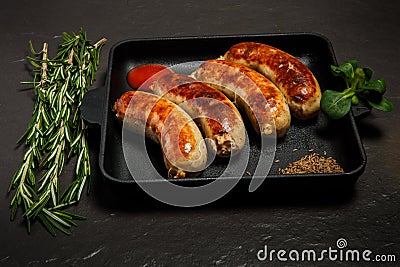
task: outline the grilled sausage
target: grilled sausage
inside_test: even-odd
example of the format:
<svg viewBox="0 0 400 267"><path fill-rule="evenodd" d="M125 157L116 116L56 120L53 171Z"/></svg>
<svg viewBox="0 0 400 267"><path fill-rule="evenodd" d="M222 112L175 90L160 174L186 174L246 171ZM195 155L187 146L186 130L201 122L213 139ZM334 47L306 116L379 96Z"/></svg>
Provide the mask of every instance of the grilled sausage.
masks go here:
<svg viewBox="0 0 400 267"><path fill-rule="evenodd" d="M224 54L224 59L245 65L258 71L274 82L283 93L294 116L301 119L307 119L316 115L320 108L321 92L318 82L309 68L293 56L283 51L265 44L250 42L243 42L233 46Z"/></svg>
<svg viewBox="0 0 400 267"><path fill-rule="evenodd" d="M212 86L220 90L241 107L249 118L256 132L263 135L272 135L276 129L276 134L279 138L286 133L290 125L291 118L289 108L282 93L272 82L262 75L254 70L239 64L223 60L207 60L191 75L200 81L208 83Z"/></svg>
<svg viewBox="0 0 400 267"><path fill-rule="evenodd" d="M124 120L133 131L142 134L160 144L162 149L165 163L168 170L168 178L180 178L192 176L197 176L205 167L207 159L207 150L200 131L197 126L187 113L174 103L150 93L139 91L128 91L121 96L115 103L113 108L119 120ZM145 128L145 132L139 132Z"/></svg>
<svg viewBox="0 0 400 267"><path fill-rule="evenodd" d="M222 93L216 89L202 82L198 82L194 79L185 75L174 73L169 73L164 75L154 82L150 87L151 92L171 101L183 108L200 126L203 131L204 136L211 140L210 145L214 152L221 157L228 157L237 153L244 147L246 137L244 125L240 113L232 102Z"/></svg>

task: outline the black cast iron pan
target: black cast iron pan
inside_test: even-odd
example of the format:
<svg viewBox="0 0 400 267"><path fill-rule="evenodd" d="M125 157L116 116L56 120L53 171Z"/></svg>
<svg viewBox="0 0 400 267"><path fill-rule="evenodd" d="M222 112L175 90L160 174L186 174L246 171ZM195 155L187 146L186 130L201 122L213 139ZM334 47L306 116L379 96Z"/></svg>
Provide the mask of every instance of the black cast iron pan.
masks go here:
<svg viewBox="0 0 400 267"><path fill-rule="evenodd" d="M116 99L120 97L125 91L131 90L126 80L127 72L133 67L144 64L155 63L170 66L189 61L201 61L218 57L236 43L244 41L254 41L268 44L281 49L297 57L310 68L318 80L322 89L344 88L342 81L331 74L330 65L337 65L332 45L328 39L318 34L310 33L291 33L287 34L274 34L175 38L135 39L123 41L114 45L110 52L106 81L103 87L89 91L84 97L81 109L83 118L88 122L101 125L101 137L99 162L102 175L108 180L120 183L135 183L131 176L124 159L121 143L121 124L117 122L112 107ZM328 119L321 111L315 119L308 121L301 121L293 119L292 124L286 136L278 140L275 156L276 160L266 177L265 184L282 184L283 188L301 185L312 186L342 186L353 185L364 170L366 163L366 156L358 132L355 120L364 116L371 110L367 108L359 108L338 121ZM278 169L281 168L309 153L311 151L333 157L344 168L345 172L338 174L285 175L278 175ZM214 179L225 167L225 162L216 160L213 164L206 169L198 179L189 178L173 181L187 185L195 184L202 180ZM165 175L164 165L160 148L150 142L148 150L154 164L161 174ZM260 151L257 139L250 132L251 155L249 161L249 170L255 162ZM247 185L251 178L251 172L240 178Z"/></svg>

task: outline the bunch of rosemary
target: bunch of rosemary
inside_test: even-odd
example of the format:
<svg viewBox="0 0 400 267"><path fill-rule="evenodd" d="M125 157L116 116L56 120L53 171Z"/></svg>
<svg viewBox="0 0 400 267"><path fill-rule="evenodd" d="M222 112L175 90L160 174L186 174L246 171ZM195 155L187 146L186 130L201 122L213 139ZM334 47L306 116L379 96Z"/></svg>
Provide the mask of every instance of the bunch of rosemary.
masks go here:
<svg viewBox="0 0 400 267"><path fill-rule="evenodd" d="M36 99L32 117L26 131L17 143L25 141L26 149L21 165L15 173L10 183L9 192L15 191L10 204L11 212L11 220L15 219L18 210L22 205L23 213L29 233L32 221L39 220L52 235L56 235L56 228L67 235L71 226L77 226L74 220L80 220L85 218L65 211L66 208L79 202L86 183L89 183L91 173L85 123L81 118L79 109L83 97L95 79L95 73L98 67L101 49L106 41L104 38L92 45L86 36L85 32L81 29L79 33L70 35L66 33L62 34L63 42L59 45L57 55L49 60L48 53L48 46L46 42L41 51L36 52L30 41L30 46L33 56L26 57L34 68L34 82L23 82L32 85ZM77 159L74 179L63 192L60 192L59 181L65 162L74 157Z"/></svg>

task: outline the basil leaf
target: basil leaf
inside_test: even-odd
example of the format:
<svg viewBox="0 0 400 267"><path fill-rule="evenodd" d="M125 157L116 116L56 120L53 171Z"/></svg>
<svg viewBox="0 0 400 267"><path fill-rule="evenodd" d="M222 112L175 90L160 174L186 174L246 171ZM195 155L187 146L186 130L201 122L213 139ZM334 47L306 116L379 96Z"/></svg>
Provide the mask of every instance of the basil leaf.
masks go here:
<svg viewBox="0 0 400 267"><path fill-rule="evenodd" d="M366 81L370 81L370 78L371 80L373 74L373 70L369 68L365 67L364 66L363 70L365 74L365 79Z"/></svg>
<svg viewBox="0 0 400 267"><path fill-rule="evenodd" d="M321 101L321 110L324 112L330 117L334 119L338 119L342 117L347 114L350 110L351 106L351 99L354 94L348 94L341 92L330 90L326 90L323 94Z"/></svg>
<svg viewBox="0 0 400 267"><path fill-rule="evenodd" d="M358 65L358 64L357 60L350 60L345 63L347 63L352 65L353 69L356 69Z"/></svg>
<svg viewBox="0 0 400 267"><path fill-rule="evenodd" d="M393 107L393 104L388 99L383 96L382 95L381 101L379 103L368 100L368 102L371 106L375 108L383 111L388 112L392 111Z"/></svg>
<svg viewBox="0 0 400 267"><path fill-rule="evenodd" d="M359 102L359 100L357 96L355 95L353 95L353 97L351 99L352 104L357 105Z"/></svg>
<svg viewBox="0 0 400 267"><path fill-rule="evenodd" d="M368 102L371 107L385 111L392 111L393 105L387 98L383 97L386 91L386 84L384 79L371 80L373 73L373 69L366 67L358 67L358 62L355 60L350 60L339 66L335 66L331 65L331 69L334 76L339 76L343 78L348 88L342 92L327 90L323 93L321 101L321 110L334 120L342 117L351 109L351 104L358 105L360 98L364 103Z"/></svg>
<svg viewBox="0 0 400 267"><path fill-rule="evenodd" d="M332 71L335 76L339 76L343 77L345 81L347 86L350 87L350 85L351 85L355 75L355 71L357 67L357 62L353 60L351 61L349 61L337 67L332 65L331 68Z"/></svg>
<svg viewBox="0 0 400 267"><path fill-rule="evenodd" d="M365 82L360 88L360 89L371 90L375 91L382 95L386 92L386 84L384 79L379 79L369 82Z"/></svg>
<svg viewBox="0 0 400 267"><path fill-rule="evenodd" d="M363 69L361 68L356 68L355 72L355 76L353 80L352 81L352 86L353 90L355 90L365 83L366 77Z"/></svg>
<svg viewBox="0 0 400 267"><path fill-rule="evenodd" d="M354 70L351 64L346 64L346 63L337 67L335 66L331 66L331 69L333 73L335 76L339 76L344 78L346 82L354 77Z"/></svg>

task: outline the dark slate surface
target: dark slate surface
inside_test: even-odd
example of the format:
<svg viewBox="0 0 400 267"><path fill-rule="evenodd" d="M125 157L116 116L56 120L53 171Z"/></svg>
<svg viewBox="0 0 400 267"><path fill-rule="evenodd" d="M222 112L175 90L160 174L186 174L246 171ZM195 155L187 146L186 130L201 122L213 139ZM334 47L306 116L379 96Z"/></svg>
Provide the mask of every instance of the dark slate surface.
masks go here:
<svg viewBox="0 0 400 267"><path fill-rule="evenodd" d="M330 261L327 256L323 262L281 262L275 257L273 262L257 260L257 252L267 244L269 250L312 250L337 249L336 241L341 237L347 240L347 249L372 250L371 256L394 254L400 262L400 233L399 226L400 178L398 173L400 132L399 111L400 36L398 32L400 5L398 1L288 1L165 1L161 3L146 1L71 1L60 3L56 1L23 1L5 2L0 10L1 49L2 53L0 103L1 154L0 175L0 266L74 266L87 265L174 266L207 265L230 266L272 266L281 265L328 266L367 265L367 262ZM31 80L31 74L27 71L25 57L29 52L28 40L40 47L42 42L49 42L51 50L59 42L61 31L78 31L82 26L93 41L107 36L108 42L103 53L95 87L101 86L104 82L109 49L117 42L129 38L257 33L314 32L321 33L331 40L339 63L355 58L363 65L373 67L376 77L385 77L388 89L387 95L396 106L392 113L373 111L371 115L357 124L368 159L367 168L351 192L331 190L322 194L312 193L283 194L271 192L261 192L255 195L232 194L221 201L205 207L188 209L172 208L157 202L134 188L106 183L101 179L97 165L99 137L95 128L90 133L91 154L94 171L91 194L82 198L81 204L69 210L88 217L69 236L59 235L53 238L39 225L33 225L32 233L28 235L21 220L10 223L8 206L10 199L7 190L11 177L19 164L24 150L14 144L27 126L33 109L32 92L24 91L19 82ZM68 165L62 177L69 180L73 172L73 167ZM396 266L393 262L381 266Z"/></svg>

